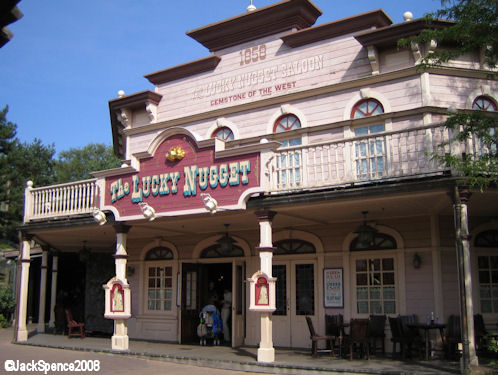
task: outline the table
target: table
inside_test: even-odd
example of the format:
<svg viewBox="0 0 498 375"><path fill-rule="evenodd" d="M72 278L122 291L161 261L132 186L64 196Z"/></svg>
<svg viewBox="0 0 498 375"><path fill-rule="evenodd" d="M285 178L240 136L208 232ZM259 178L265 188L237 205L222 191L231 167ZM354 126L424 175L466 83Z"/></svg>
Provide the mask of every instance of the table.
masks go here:
<svg viewBox="0 0 498 375"><path fill-rule="evenodd" d="M430 347L429 336L430 330L439 330L441 337L443 345L446 345L446 338L444 332L445 327L446 329L446 324L437 324L439 323L425 324L418 323L416 324L408 324L408 328L414 328L419 329L424 331L425 343L425 359L429 361L430 355Z"/></svg>

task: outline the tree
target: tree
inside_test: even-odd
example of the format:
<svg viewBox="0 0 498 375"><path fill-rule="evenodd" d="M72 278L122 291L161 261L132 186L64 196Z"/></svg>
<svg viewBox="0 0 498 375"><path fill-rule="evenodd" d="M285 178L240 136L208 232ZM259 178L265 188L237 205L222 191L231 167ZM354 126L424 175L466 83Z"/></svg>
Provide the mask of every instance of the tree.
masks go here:
<svg viewBox="0 0 498 375"><path fill-rule="evenodd" d="M405 47L411 43L428 43L434 40L439 47L427 54L421 61L419 65L424 70L443 66L451 60L468 53L479 54L482 66L487 69L489 78L494 80L496 66L498 58L498 0L442 0L442 9L426 16L427 28L416 37L400 40L399 45ZM482 191L489 186L496 186L498 181L498 158L497 145L498 115L496 111L491 112L477 106L476 110L469 110L449 111L445 125L453 135L449 142L442 147L474 143L475 147L472 151L468 150L463 155L434 153L433 158L450 168L462 177L460 183ZM436 27L435 19L441 18L455 22L446 27ZM494 110L498 103L494 102Z"/></svg>
<svg viewBox="0 0 498 375"><path fill-rule="evenodd" d="M112 147L101 144L89 144L82 148L72 148L66 151L60 152L58 160L55 166L56 178L58 183L62 183L88 179L92 177L91 172L119 167L121 163L119 158L114 155Z"/></svg>

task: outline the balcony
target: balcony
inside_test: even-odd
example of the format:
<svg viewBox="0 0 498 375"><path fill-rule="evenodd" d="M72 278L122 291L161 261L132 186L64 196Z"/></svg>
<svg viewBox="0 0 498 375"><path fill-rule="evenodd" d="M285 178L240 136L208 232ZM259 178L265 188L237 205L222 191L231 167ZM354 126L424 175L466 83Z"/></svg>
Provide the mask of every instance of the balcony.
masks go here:
<svg viewBox="0 0 498 375"><path fill-rule="evenodd" d="M267 190L272 193L340 187L384 181L433 176L444 173L445 169L431 160L431 152L450 152L449 147L443 150L438 146L443 142L448 141L448 130L441 126L427 126L400 131L393 131L312 145L291 147L278 150L262 168L265 174ZM98 178L66 184L37 188L27 187L25 195L25 222L76 216L91 213L94 207L99 204L97 184Z"/></svg>
<svg viewBox="0 0 498 375"><path fill-rule="evenodd" d="M268 173L270 185L270 192L294 191L298 190L337 187L355 184L362 184L379 181L428 176L443 173L445 168L436 164L431 158L432 152L449 152L449 148L442 151L439 145L448 140L448 131L442 126L428 126L414 129L394 132L384 132L378 135L371 135L332 142L287 148L275 153L268 166Z"/></svg>

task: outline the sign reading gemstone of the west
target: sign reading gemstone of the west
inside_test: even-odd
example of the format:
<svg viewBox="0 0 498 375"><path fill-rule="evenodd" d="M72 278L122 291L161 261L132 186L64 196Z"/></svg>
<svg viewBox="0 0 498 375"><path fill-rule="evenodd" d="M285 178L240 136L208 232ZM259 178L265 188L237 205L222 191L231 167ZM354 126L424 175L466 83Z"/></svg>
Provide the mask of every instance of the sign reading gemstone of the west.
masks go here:
<svg viewBox="0 0 498 375"><path fill-rule="evenodd" d="M141 214L139 203L146 202L155 209L157 213L186 211L204 208L200 193L207 193L217 200L220 207L236 205L241 195L247 190L259 186L259 153L246 154L236 158L224 158L216 159L214 147L204 148L199 148L194 140L185 135L173 135L165 140L158 147L153 156L140 161L140 169L138 173L130 173L106 179L106 188L105 205L117 209L121 217L133 216Z"/></svg>

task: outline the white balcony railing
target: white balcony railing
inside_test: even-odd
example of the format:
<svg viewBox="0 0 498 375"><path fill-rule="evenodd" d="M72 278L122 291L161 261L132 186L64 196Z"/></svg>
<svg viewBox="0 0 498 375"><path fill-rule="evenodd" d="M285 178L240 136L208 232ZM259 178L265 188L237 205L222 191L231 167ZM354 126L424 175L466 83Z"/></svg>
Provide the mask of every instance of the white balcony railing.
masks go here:
<svg viewBox="0 0 498 375"><path fill-rule="evenodd" d="M37 188L27 187L25 194L25 215L24 220L25 222L36 219L43 219L77 215L81 214L90 213L95 204L97 191L96 179L92 179L77 182Z"/></svg>
<svg viewBox="0 0 498 375"><path fill-rule="evenodd" d="M288 148L276 152L269 165L270 190L273 192L291 190L329 187L404 177L430 175L443 172L444 168L436 164L431 158L432 152L450 152L439 147L443 142L448 141L448 131L443 127L436 127L432 126L408 130L358 137L352 139Z"/></svg>

